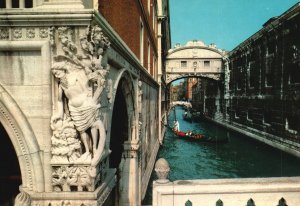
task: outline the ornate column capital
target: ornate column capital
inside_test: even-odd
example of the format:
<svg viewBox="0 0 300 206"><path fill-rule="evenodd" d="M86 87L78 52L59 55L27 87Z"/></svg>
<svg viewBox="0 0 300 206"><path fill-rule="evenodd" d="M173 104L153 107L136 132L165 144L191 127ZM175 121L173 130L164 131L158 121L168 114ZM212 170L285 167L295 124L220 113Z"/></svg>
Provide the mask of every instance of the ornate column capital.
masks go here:
<svg viewBox="0 0 300 206"><path fill-rule="evenodd" d="M140 144L141 143L137 142L131 141L133 142L125 142L124 145L124 153L126 158L134 158L138 156L139 148L140 148Z"/></svg>

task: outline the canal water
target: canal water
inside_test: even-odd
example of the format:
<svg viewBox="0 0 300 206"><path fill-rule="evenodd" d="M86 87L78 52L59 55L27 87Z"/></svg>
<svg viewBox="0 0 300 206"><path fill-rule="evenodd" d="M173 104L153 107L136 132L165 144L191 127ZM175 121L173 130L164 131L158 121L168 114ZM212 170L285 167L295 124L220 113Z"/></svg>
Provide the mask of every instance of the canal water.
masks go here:
<svg viewBox="0 0 300 206"><path fill-rule="evenodd" d="M158 158L164 157L169 162L170 170L169 177L170 181L179 180L204 179L237 178L260 177L273 177L296 176L300 176L300 159L252 139L231 131L225 129L210 122L203 121L197 122L188 122L183 119L184 110L180 107L175 107L176 117L180 124L180 131L186 131L191 130L196 131L205 135L221 138L228 138L228 143L206 143L181 139L175 136L169 128L166 131L163 144L158 154ZM144 205L152 204L152 181L157 179L153 171L149 184L146 196L143 202ZM169 114L169 123L174 122L174 111Z"/></svg>

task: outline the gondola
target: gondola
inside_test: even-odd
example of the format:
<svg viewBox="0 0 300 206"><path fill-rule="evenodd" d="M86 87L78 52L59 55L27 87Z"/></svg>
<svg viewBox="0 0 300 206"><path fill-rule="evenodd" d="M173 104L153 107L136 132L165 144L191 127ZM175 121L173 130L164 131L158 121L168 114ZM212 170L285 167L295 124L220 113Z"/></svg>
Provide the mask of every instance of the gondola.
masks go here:
<svg viewBox="0 0 300 206"><path fill-rule="evenodd" d="M182 139L190 140L194 141L207 142L228 142L228 139L220 139L207 136L203 135L205 134L194 133L189 131L187 132L185 132L173 130L173 133L178 137Z"/></svg>
<svg viewBox="0 0 300 206"><path fill-rule="evenodd" d="M220 143L224 143L228 142L228 138L223 139L219 139L216 137L212 137L204 135L205 134L196 133L189 131L187 132L179 131L167 125L168 128L172 130L173 134L177 136L178 138L192 141L207 142L215 143L216 142Z"/></svg>

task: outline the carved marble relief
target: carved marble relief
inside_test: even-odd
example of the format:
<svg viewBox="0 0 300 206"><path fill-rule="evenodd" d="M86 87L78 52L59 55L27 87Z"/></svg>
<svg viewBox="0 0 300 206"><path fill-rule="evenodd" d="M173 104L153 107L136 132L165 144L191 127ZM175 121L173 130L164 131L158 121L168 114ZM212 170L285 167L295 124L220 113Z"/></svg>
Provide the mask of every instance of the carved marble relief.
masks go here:
<svg viewBox="0 0 300 206"><path fill-rule="evenodd" d="M30 39L35 38L35 29L33 28L27 28L26 31L26 37Z"/></svg>
<svg viewBox="0 0 300 206"><path fill-rule="evenodd" d="M101 28L97 26L87 28L84 34L80 36L80 39L77 44L73 40L75 37L72 29L68 27L50 28L50 39L52 39L51 45L56 47L57 55L54 56L54 60L51 69L52 73L57 81L57 89L55 102L56 108L51 119L51 127L53 131L53 135L51 139L51 151L52 157L51 162L53 170L52 179L52 183L54 191L94 191L99 178L95 177L99 172L99 162L103 154L105 145L106 133L104 125L101 119L102 114L100 100L103 92L106 87L106 79L109 72L109 65L104 65L102 59L104 54L111 44L103 34ZM113 98L108 95L107 99ZM40 36L45 34L40 32ZM60 42L55 42L56 38Z"/></svg>
<svg viewBox="0 0 300 206"><path fill-rule="evenodd" d="M2 28L4 29L0 29L0 40L5 40L9 39L9 29L7 28Z"/></svg>
<svg viewBox="0 0 300 206"><path fill-rule="evenodd" d="M53 173L53 177L52 182L54 189L55 192L62 191L66 192L75 191L94 191L95 189L95 185L96 169L93 167L67 166L64 166L60 167L56 167Z"/></svg>
<svg viewBox="0 0 300 206"><path fill-rule="evenodd" d="M20 28L14 28L13 31L13 35L14 39L21 39L23 34L22 33L22 29Z"/></svg>

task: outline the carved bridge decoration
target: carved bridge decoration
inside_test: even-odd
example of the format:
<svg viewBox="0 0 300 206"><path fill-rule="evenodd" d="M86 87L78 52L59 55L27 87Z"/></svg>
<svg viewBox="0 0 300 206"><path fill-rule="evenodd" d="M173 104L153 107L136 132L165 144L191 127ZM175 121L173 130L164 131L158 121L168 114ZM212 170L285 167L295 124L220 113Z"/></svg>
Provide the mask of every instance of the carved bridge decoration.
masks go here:
<svg viewBox="0 0 300 206"><path fill-rule="evenodd" d="M200 41L190 41L184 46L176 45L175 48L169 50L166 63L166 83L168 84L178 79L189 77L209 78L215 80L222 80L223 78L226 52L222 50L216 48L215 44L206 45Z"/></svg>

